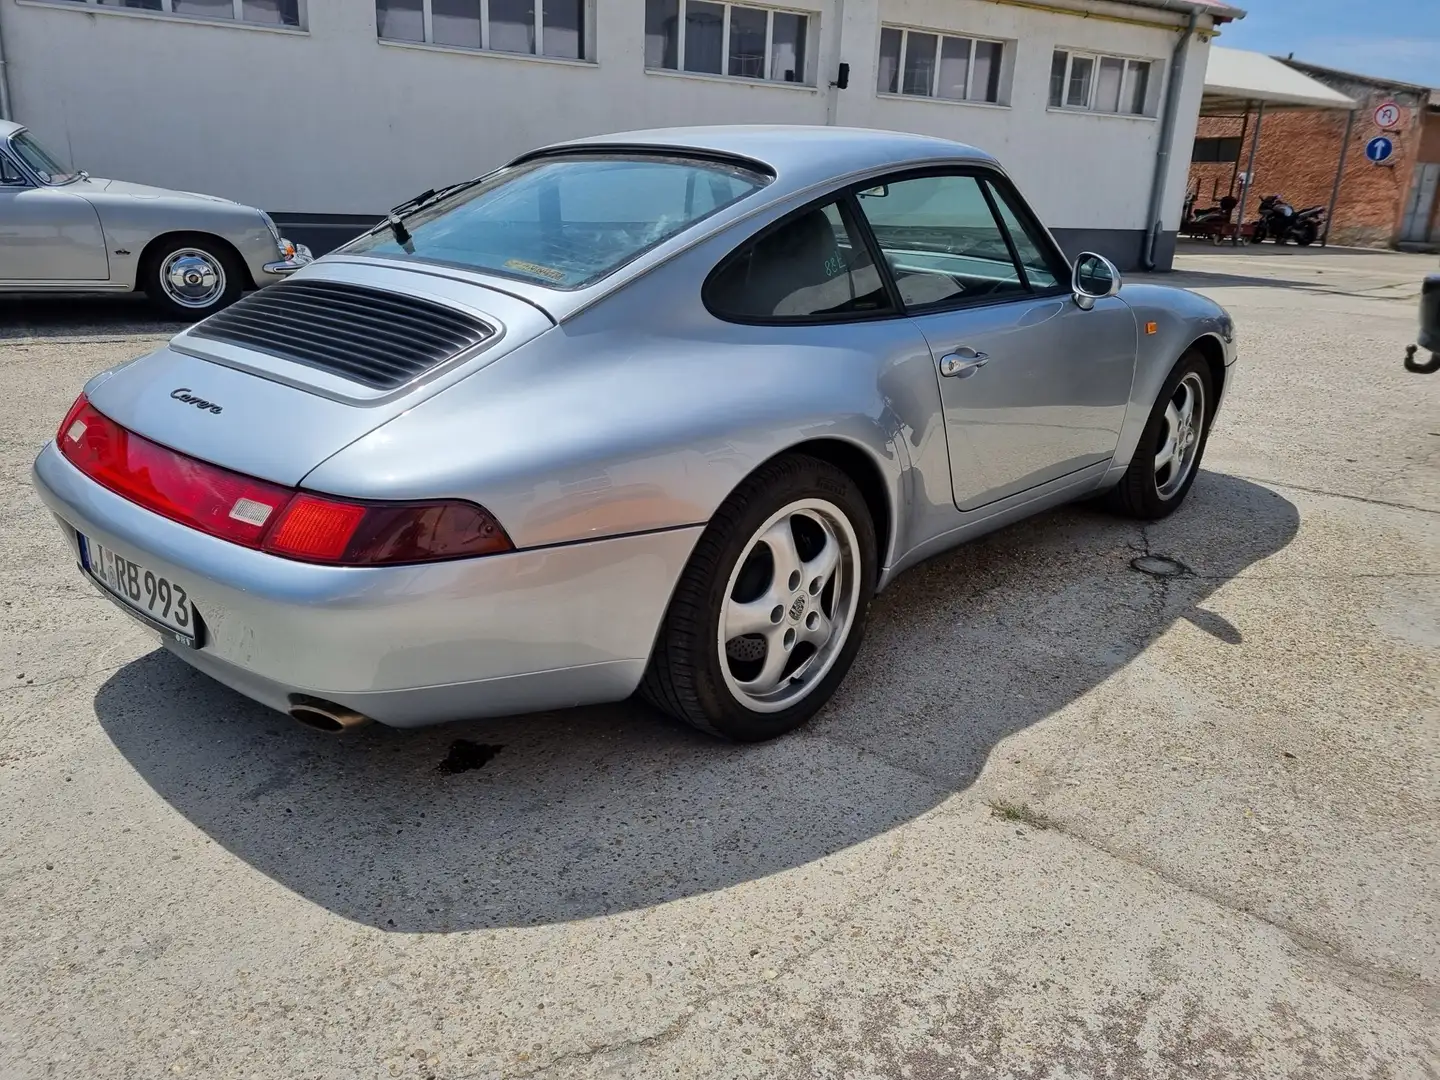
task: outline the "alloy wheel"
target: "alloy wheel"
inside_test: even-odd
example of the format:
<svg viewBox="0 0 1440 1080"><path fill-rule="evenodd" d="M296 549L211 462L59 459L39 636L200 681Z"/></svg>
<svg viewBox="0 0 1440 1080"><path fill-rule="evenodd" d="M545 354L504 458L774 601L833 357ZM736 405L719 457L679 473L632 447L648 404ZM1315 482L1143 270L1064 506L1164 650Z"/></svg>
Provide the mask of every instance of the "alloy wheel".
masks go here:
<svg viewBox="0 0 1440 1080"><path fill-rule="evenodd" d="M1164 432L1160 447L1153 458L1157 494L1163 499L1170 499L1181 489L1193 470L1198 455L1205 417L1204 387L1200 375L1192 370L1180 381L1166 406L1164 414Z"/></svg>
<svg viewBox="0 0 1440 1080"><path fill-rule="evenodd" d="M747 543L727 583L717 632L720 666L727 687L741 705L756 712L776 712L797 704L820 683L843 649L855 617L861 577L858 564L859 545L852 523L836 505L822 499L803 499L788 504L765 521Z"/></svg>

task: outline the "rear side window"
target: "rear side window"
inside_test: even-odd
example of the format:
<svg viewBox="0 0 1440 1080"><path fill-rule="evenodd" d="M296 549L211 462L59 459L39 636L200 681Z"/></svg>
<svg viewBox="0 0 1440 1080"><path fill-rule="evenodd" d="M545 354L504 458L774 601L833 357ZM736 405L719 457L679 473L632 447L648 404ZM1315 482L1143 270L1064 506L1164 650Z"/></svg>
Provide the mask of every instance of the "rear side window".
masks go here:
<svg viewBox="0 0 1440 1080"><path fill-rule="evenodd" d="M766 185L767 176L721 163L652 155L584 155L542 159L503 170L485 181L404 219L410 238L404 244L384 225L351 243L345 250L414 262L440 264L504 275L560 289L573 289L591 284L653 247Z"/></svg>
<svg viewBox="0 0 1440 1080"><path fill-rule="evenodd" d="M979 180L971 175L933 175L900 180L859 192L859 203L893 276L906 309L914 312L963 302L1000 299L1028 292Z"/></svg>
<svg viewBox="0 0 1440 1080"><path fill-rule="evenodd" d="M883 280L869 253L840 204L832 202L826 206L808 209L772 228L728 258L706 282L703 300L717 316L745 321L814 321L880 313L891 309Z"/></svg>

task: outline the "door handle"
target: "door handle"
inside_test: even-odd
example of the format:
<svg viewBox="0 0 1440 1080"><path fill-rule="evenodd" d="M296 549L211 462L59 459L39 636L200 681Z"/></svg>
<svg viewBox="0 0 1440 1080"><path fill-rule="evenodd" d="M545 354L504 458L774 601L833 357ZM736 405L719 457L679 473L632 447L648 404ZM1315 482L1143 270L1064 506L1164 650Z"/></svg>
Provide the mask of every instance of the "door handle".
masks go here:
<svg viewBox="0 0 1440 1080"><path fill-rule="evenodd" d="M989 354L963 346L941 357L939 365L940 375L947 377L969 377L990 360Z"/></svg>

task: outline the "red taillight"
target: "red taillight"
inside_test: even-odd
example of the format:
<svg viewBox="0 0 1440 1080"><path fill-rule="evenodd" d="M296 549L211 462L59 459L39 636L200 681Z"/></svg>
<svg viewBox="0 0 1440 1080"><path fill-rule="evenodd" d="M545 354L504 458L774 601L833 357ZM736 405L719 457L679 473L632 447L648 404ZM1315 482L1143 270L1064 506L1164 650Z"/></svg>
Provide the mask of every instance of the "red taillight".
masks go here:
<svg viewBox="0 0 1440 1080"><path fill-rule="evenodd" d="M98 412L82 395L70 409L56 437L62 454L90 478L127 499L161 515L220 538L296 560L351 566L404 564L475 556L513 550L508 536L486 510L471 503L451 500L417 503L352 502L299 491L249 477L185 456L134 434Z"/></svg>
<svg viewBox="0 0 1440 1080"><path fill-rule="evenodd" d="M181 455L124 429L98 411L82 396L67 416L56 438L62 453L87 476L125 498L163 516L244 546L258 548L267 528L291 497L290 489L251 478Z"/></svg>

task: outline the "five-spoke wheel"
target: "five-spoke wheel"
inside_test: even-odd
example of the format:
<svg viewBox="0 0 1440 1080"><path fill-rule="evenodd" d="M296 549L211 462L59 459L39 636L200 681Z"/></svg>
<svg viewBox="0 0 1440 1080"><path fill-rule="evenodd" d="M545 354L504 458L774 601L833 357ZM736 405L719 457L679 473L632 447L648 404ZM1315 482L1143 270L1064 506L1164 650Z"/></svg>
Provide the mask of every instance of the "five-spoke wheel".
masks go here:
<svg viewBox="0 0 1440 1080"><path fill-rule="evenodd" d="M857 542L853 526L841 510L822 498L795 501L775 513L758 529L731 573L717 636L725 684L748 707L761 712L774 712L789 707L813 691L838 656L854 617L860 576L856 573Z"/></svg>
<svg viewBox="0 0 1440 1080"><path fill-rule="evenodd" d="M640 692L657 707L706 731L743 742L769 738L799 726L822 707L843 678L857 652L876 575L876 541L872 511L854 481L837 466L801 453L773 459L745 480L715 514L699 541L676 589Z"/></svg>
<svg viewBox="0 0 1440 1080"><path fill-rule="evenodd" d="M1211 374L1208 361L1199 351L1189 350L1180 358L1161 388L1128 467L1119 484L1105 495L1109 507L1125 515L1145 519L1156 519L1170 514L1181 504L1197 474L1210 426Z"/></svg>

